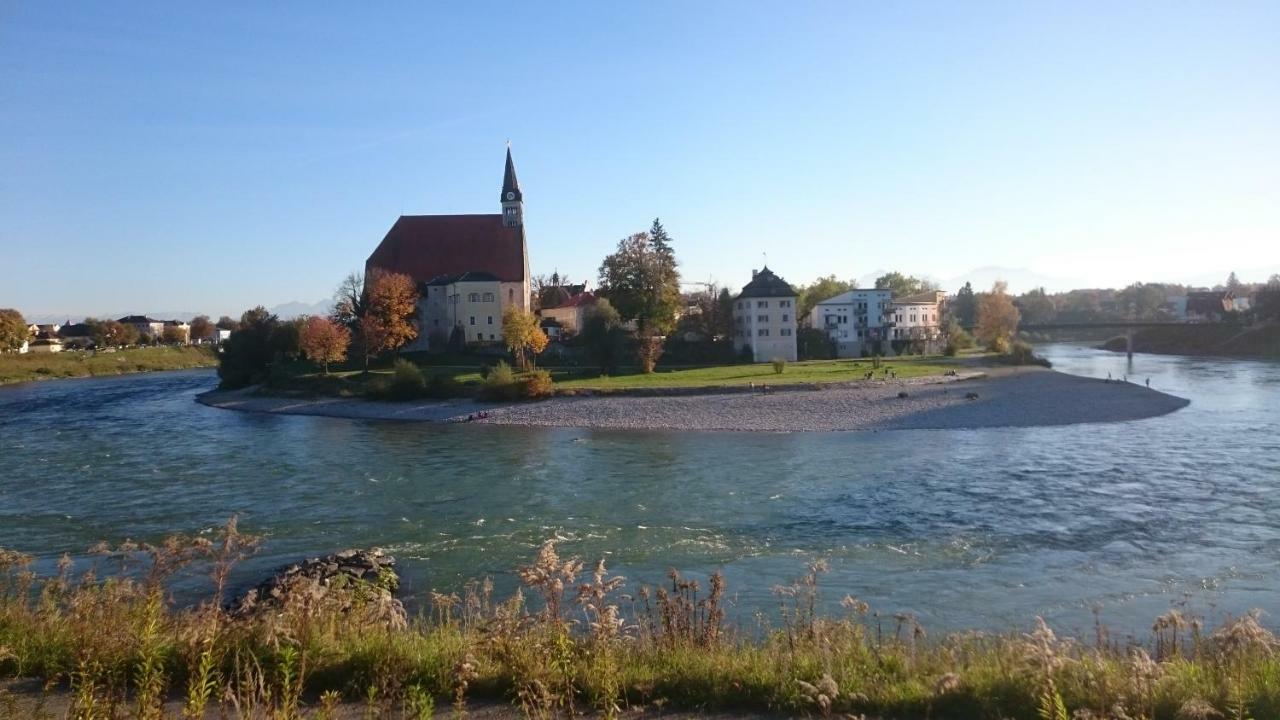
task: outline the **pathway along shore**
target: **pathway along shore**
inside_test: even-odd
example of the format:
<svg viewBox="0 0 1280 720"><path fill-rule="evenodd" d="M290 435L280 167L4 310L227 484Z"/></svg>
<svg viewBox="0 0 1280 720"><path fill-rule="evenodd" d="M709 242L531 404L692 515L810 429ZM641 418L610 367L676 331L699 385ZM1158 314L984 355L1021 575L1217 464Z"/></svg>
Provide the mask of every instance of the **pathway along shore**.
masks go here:
<svg viewBox="0 0 1280 720"><path fill-rule="evenodd" d="M994 368L978 379L923 378L814 390L781 388L768 394L739 392L647 397L620 395L561 397L535 402L495 404L464 400L395 403L343 398L292 398L255 395L252 389L200 394L198 401L211 407L256 412L362 419L433 422L470 422L475 424L630 429L781 432L800 431L868 431L902 429L949 429L1044 426L1136 420L1167 414L1188 405L1190 401L1131 383L1111 382L1065 374L1037 367Z"/></svg>

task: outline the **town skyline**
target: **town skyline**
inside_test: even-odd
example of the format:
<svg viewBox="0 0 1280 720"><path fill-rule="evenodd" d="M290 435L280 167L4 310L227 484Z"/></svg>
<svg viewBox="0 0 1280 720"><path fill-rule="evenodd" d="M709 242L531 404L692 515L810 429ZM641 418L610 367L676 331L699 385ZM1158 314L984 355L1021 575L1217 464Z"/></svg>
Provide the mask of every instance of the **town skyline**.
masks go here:
<svg viewBox="0 0 1280 720"><path fill-rule="evenodd" d="M9 280L6 302L36 315L234 313L252 305L313 304L331 295L333 279L357 267L396 215L490 212L502 147L510 138L526 185L531 271L594 281L600 260L620 239L660 216L677 241L683 278L740 289L763 262L797 283L830 274L862 280L892 270L935 279L949 292L976 269L998 267L1013 288L1122 287L1134 281L1211 285L1233 271L1250 283L1278 272L1277 144L1267 141L1280 120L1280 97L1251 70L1276 64L1280 54L1266 36L1276 8L1244 5L1227 14L1189 8L1095 8L1065 20L1050 10L992 5L968 10L817 7L783 18L669 6L535 14L515 9L502 19L512 41L500 53L482 39L495 18L479 11L402 9L377 18L331 14L284 23L284 9L60 9L25 5L7 10L0 69L10 102L0 114L0 156L24 179L0 192L0 245L29 272ZM417 53L400 50L412 30L427 27L431 41ZM1064 20L1088 33L1051 33ZM777 47L778 58L748 51L756 46Z"/></svg>

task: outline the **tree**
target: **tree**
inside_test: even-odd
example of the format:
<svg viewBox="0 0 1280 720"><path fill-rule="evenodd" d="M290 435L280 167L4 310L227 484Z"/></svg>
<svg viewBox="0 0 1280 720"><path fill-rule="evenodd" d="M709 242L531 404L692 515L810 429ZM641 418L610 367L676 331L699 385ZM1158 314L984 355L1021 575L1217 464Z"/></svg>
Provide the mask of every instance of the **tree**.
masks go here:
<svg viewBox="0 0 1280 720"><path fill-rule="evenodd" d="M301 345L301 330L306 318L296 318L292 320L279 322L272 332L270 340L271 351L273 356L293 361L298 359L302 352Z"/></svg>
<svg viewBox="0 0 1280 720"><path fill-rule="evenodd" d="M87 318L83 323L88 326L95 347L118 347L133 344L139 341L140 335L137 329L131 325L125 325L115 320L99 320L92 318Z"/></svg>
<svg viewBox="0 0 1280 720"><path fill-rule="evenodd" d="M1115 299L1118 307L1126 317L1136 319L1149 319L1155 317L1166 300L1166 292L1164 286L1157 284L1146 284L1137 282L1116 293Z"/></svg>
<svg viewBox="0 0 1280 720"><path fill-rule="evenodd" d="M300 343L302 351L309 361L321 364L324 374L328 375L330 363L345 362L352 335L348 328L327 317L319 316L306 317L300 331Z"/></svg>
<svg viewBox="0 0 1280 720"><path fill-rule="evenodd" d="M1052 321L1056 315L1056 306L1043 287L1026 292L1014 302L1020 313L1022 321L1029 324L1048 322Z"/></svg>
<svg viewBox="0 0 1280 720"><path fill-rule="evenodd" d="M162 331L161 338L164 343L169 344L185 344L188 340L188 328L184 328L176 325L165 325Z"/></svg>
<svg viewBox="0 0 1280 720"><path fill-rule="evenodd" d="M880 289L887 289L892 291L892 295L895 299L920 293L930 290L936 289L936 285L929 281L910 276L905 276L899 272L894 271L881 276L875 281L875 288Z"/></svg>
<svg viewBox="0 0 1280 720"><path fill-rule="evenodd" d="M1280 274L1274 274L1269 277L1267 284L1268 288L1280 288Z"/></svg>
<svg viewBox="0 0 1280 720"><path fill-rule="evenodd" d="M531 356L535 357L546 349L549 341L539 324L539 318L531 312L523 311L513 305L505 310L502 319L503 336L507 347L512 353L522 371L528 369L532 364Z"/></svg>
<svg viewBox="0 0 1280 720"><path fill-rule="evenodd" d="M1230 272L1225 286L1227 290L1237 294L1245 288L1240 281L1236 273L1233 271Z"/></svg>
<svg viewBox="0 0 1280 720"><path fill-rule="evenodd" d="M1020 315L1007 292L1007 282L996 280L991 291L982 295L978 300L977 324L976 335L989 349L998 350L1009 342L1017 331Z"/></svg>
<svg viewBox="0 0 1280 720"><path fill-rule="evenodd" d="M636 349L637 357L643 374L653 374L658 361L664 352L664 347L662 337L652 335L639 338Z"/></svg>
<svg viewBox="0 0 1280 720"><path fill-rule="evenodd" d="M239 329L239 321L228 316L225 315L220 317L215 325L218 329L232 331Z"/></svg>
<svg viewBox="0 0 1280 720"><path fill-rule="evenodd" d="M242 387L265 380L267 369L273 356L271 339L279 323L278 318L263 307L259 306L244 312L237 327L223 346L219 359L218 373L223 387L229 389Z"/></svg>
<svg viewBox="0 0 1280 720"><path fill-rule="evenodd" d="M965 327L973 327L976 321L977 311L977 300L970 282L966 282L964 286L958 291L952 304L953 312L958 323Z"/></svg>
<svg viewBox="0 0 1280 720"><path fill-rule="evenodd" d="M621 316L608 300L600 298L586 314L579 335L579 339L594 362L600 366L602 374L616 372L626 341L626 332L621 325Z"/></svg>
<svg viewBox="0 0 1280 720"><path fill-rule="evenodd" d="M820 277L808 285L802 285L796 288L798 294L797 303L797 320L804 320L808 318L813 309L818 303L854 289L857 285L852 281L841 281L834 274L824 277Z"/></svg>
<svg viewBox="0 0 1280 720"><path fill-rule="evenodd" d="M358 272L352 272L347 275L335 291L333 317L339 323L355 331L359 321L364 315L366 299L365 276Z"/></svg>
<svg viewBox="0 0 1280 720"><path fill-rule="evenodd" d="M346 313L357 308L362 311L357 326L358 343L365 360L366 373L370 360L384 352L398 349L416 337L417 330L413 323L418 299L418 294L414 282L407 274L376 272L366 279L364 299L345 308L335 307L335 315L340 318ZM344 303L340 297L338 305Z"/></svg>
<svg viewBox="0 0 1280 720"><path fill-rule="evenodd" d="M629 320L634 319L643 334L666 334L673 326L680 301L679 278L669 237L659 223L655 222L655 229L661 231L663 238L661 248L652 241L650 233L638 233L619 241L616 252L604 258L599 270L599 296L607 298L622 317Z"/></svg>
<svg viewBox="0 0 1280 720"><path fill-rule="evenodd" d="M12 351L21 349L28 339L29 334L28 325L20 312L15 309L0 309L0 351Z"/></svg>
<svg viewBox="0 0 1280 720"><path fill-rule="evenodd" d="M190 336L192 341L198 342L212 339L215 335L216 329L208 316L201 315L192 319L190 323Z"/></svg>

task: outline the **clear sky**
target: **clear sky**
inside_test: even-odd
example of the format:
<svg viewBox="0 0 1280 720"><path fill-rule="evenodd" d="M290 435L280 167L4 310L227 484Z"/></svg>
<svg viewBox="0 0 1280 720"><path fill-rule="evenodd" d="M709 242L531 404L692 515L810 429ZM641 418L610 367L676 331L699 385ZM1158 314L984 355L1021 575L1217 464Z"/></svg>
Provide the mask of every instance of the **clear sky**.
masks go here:
<svg viewBox="0 0 1280 720"><path fill-rule="evenodd" d="M830 273L854 279L888 268L948 280L989 265L1068 284L1121 285L1137 280L1195 280L1280 271L1280 2L753 3L749 2L535 3L69 3L0 1L0 304L33 313L196 311L231 314L254 304L319 301L364 260L399 214L496 212L505 142L510 138L523 187L532 271L590 278L617 240L660 217L674 237L685 278L741 286L767 251L769 266L794 283Z"/></svg>

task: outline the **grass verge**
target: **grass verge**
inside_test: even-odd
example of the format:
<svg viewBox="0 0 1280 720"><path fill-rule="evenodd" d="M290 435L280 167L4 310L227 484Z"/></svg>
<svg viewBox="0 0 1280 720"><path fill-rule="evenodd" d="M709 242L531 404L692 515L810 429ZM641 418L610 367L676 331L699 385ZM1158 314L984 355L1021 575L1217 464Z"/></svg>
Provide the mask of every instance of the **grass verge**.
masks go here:
<svg viewBox="0 0 1280 720"><path fill-rule="evenodd" d="M163 346L121 349L114 352L70 351L55 353L0 354L0 384L23 382L43 379L84 377L217 366L217 358L213 349L206 346Z"/></svg>
<svg viewBox="0 0 1280 720"><path fill-rule="evenodd" d="M426 614L407 622L360 604L361 592L340 596L336 587L293 586L269 612L244 615L226 611L225 587L232 565L251 551L256 541L239 533L233 521L215 539L174 537L159 543L98 547L102 561L87 569L64 559L56 576L32 573L30 556L0 549L0 676L36 677L67 689L74 718L161 718L166 695L183 697L183 717L204 717L208 711L240 717L327 717L342 699L366 705L368 717L430 717L436 705L450 705L460 718L477 699L510 702L530 717L572 716L586 710L610 719L629 709L751 711L906 718L1066 720L1074 718L1272 718L1280 716L1280 663L1277 638L1252 615L1227 620L1210 632L1198 619L1175 610L1157 619L1147 640L1114 639L1101 627L1088 643L1058 636L1039 619L1027 633L968 633L932 638L908 615L880 614L852 596L844 596L842 617L823 617L815 611L824 563L810 563L793 584L774 589L781 609L774 620L746 630L725 624L725 583L717 573L700 582L672 571L664 587L629 589L600 562L589 571L578 558L562 558L549 541L518 574L523 587L511 597L497 600L488 581L469 583L457 594L432 592ZM174 607L168 587L208 573L209 599L193 607Z"/></svg>

